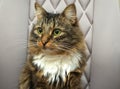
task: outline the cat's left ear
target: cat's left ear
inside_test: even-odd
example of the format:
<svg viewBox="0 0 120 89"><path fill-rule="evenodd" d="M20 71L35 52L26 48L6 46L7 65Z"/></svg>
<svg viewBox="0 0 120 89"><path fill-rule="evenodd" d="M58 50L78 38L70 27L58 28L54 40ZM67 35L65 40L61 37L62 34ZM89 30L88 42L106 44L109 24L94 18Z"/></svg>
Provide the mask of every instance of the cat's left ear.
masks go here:
<svg viewBox="0 0 120 89"><path fill-rule="evenodd" d="M65 16L73 25L77 20L76 9L75 4L71 4L67 6L64 10L62 14L64 15L62 16Z"/></svg>
<svg viewBox="0 0 120 89"><path fill-rule="evenodd" d="M43 7L37 2L35 2L35 6L36 14L37 18L40 19L45 16L46 12L44 9L45 8L41 8Z"/></svg>

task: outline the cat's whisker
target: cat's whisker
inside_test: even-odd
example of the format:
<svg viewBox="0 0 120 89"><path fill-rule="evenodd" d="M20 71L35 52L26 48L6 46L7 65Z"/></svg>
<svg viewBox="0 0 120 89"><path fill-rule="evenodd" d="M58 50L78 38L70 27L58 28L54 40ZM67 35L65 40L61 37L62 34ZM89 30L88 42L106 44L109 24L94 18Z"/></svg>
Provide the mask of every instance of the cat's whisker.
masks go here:
<svg viewBox="0 0 120 89"><path fill-rule="evenodd" d="M27 47L34 47L38 45L36 44L32 45L28 45Z"/></svg>
<svg viewBox="0 0 120 89"><path fill-rule="evenodd" d="M38 45L36 44L28 44L28 46L31 45Z"/></svg>
<svg viewBox="0 0 120 89"><path fill-rule="evenodd" d="M58 45L59 48L66 50L66 49L70 49L70 46L68 46Z"/></svg>
<svg viewBox="0 0 120 89"><path fill-rule="evenodd" d="M28 43L28 45L38 44L36 43L38 42L31 42L33 43Z"/></svg>
<svg viewBox="0 0 120 89"><path fill-rule="evenodd" d="M30 43L36 43L38 42L34 42L30 41L32 42L27 42Z"/></svg>
<svg viewBox="0 0 120 89"><path fill-rule="evenodd" d="M58 49L66 51L70 49L71 48L60 46L59 45Z"/></svg>

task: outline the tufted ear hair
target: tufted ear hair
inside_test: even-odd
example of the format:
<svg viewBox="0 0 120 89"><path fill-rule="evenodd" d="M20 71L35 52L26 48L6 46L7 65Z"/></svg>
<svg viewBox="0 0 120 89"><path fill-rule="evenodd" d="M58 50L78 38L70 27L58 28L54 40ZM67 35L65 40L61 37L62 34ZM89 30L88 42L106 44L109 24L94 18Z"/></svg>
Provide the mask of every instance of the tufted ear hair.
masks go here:
<svg viewBox="0 0 120 89"><path fill-rule="evenodd" d="M64 10L62 14L64 14L62 15L66 17L64 18L66 18L70 21L72 21L70 22L74 24L77 20L76 11L76 9L75 4L71 4L67 6Z"/></svg>
<svg viewBox="0 0 120 89"><path fill-rule="evenodd" d="M36 14L37 18L40 19L45 16L46 12L44 8L42 8L42 6L37 2L35 2L35 6Z"/></svg>

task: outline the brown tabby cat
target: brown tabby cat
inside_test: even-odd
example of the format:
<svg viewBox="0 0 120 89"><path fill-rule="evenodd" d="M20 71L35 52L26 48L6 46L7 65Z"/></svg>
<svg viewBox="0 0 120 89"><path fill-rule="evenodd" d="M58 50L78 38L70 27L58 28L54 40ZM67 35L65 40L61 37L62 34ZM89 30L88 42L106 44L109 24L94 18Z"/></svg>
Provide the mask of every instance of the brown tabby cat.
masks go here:
<svg viewBox="0 0 120 89"><path fill-rule="evenodd" d="M61 14L54 14L46 12L36 1L35 5L37 21L34 26L30 34L29 45L29 55L26 63L24 67L20 78L19 85L19 89L82 89L81 87L81 83L80 79L82 74L83 73L86 62L85 47L84 38L82 33L79 27L76 15L76 9L74 4L68 5Z"/></svg>

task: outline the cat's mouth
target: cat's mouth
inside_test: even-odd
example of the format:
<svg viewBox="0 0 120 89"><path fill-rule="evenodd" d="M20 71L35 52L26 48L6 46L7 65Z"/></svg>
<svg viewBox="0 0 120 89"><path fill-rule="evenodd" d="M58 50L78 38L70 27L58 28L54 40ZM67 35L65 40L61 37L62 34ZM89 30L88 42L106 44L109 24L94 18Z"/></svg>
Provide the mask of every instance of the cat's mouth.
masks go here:
<svg viewBox="0 0 120 89"><path fill-rule="evenodd" d="M41 41L37 43L38 47L40 48L42 53L49 54L51 55L52 53L52 55L61 54L67 53L67 49L66 51L63 47L62 49L59 45L52 43L54 42L49 42L45 44L44 45Z"/></svg>
<svg viewBox="0 0 120 89"><path fill-rule="evenodd" d="M60 55L66 53L66 52L67 51L58 49L56 48L52 48L44 47L42 48L41 49L42 53L53 55Z"/></svg>

